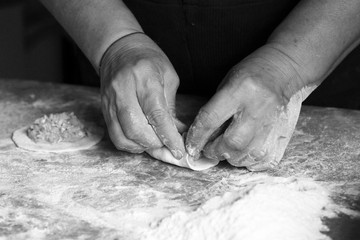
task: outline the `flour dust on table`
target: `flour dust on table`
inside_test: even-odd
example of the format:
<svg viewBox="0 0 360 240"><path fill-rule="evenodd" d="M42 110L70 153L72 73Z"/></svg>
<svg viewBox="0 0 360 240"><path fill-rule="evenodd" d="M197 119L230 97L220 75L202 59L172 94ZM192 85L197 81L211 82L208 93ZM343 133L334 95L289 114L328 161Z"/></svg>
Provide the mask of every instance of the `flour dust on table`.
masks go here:
<svg viewBox="0 0 360 240"><path fill-rule="evenodd" d="M282 178L267 178L262 181L245 184L241 190L224 194L210 199L193 211L180 211L153 224L152 229L144 232L142 240L161 240L165 239L180 240L252 240L267 240L271 239L282 240L304 240L309 239L324 240L331 239L325 234L328 229L323 223L323 218L336 217L339 210L331 201L329 192L326 188L311 180Z"/></svg>

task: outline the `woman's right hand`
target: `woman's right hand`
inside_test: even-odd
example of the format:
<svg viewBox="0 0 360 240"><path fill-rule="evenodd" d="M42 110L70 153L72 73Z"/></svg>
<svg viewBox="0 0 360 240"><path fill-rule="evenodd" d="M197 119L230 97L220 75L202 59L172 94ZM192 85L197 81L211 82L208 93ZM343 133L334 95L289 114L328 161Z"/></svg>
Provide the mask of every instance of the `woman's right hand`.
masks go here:
<svg viewBox="0 0 360 240"><path fill-rule="evenodd" d="M142 33L133 33L122 38L109 47L103 58L100 71L101 81L101 93L102 109L111 140L118 149L134 153L139 153L147 150L159 148L165 146L171 151L175 158L179 159L186 154L183 140L175 124L177 121L175 115L175 102L176 92L179 85L179 79L170 61L162 51L149 37Z"/></svg>

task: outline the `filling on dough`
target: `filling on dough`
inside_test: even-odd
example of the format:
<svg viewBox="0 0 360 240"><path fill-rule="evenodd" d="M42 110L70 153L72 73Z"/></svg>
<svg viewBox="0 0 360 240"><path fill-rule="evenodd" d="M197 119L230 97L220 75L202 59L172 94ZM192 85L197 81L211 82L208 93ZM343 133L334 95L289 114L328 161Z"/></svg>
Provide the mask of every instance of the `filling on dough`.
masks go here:
<svg viewBox="0 0 360 240"><path fill-rule="evenodd" d="M75 115L73 112L65 112L63 113L46 115L41 118L35 120L35 122L28 128L27 133L28 137L32 140L37 143L41 142L44 143L49 143L70 142L74 142L79 140L87 135L85 127Z"/></svg>

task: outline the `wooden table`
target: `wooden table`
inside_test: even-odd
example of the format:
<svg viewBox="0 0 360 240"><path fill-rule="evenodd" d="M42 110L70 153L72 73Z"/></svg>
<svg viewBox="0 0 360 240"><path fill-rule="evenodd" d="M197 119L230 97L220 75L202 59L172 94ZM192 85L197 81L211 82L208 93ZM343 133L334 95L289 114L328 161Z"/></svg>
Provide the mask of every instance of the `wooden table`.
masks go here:
<svg viewBox="0 0 360 240"><path fill-rule="evenodd" d="M201 172L196 172L163 163L143 154L134 155L122 152L115 149L107 136L96 146L88 150L70 153L52 154L29 152L16 148L10 139L12 132L18 128L29 124L44 114L67 111L72 111L88 121L94 121L104 126L101 113L98 89L75 86L14 80L0 80L0 236L32 238L43 236L47 239L110 239L115 236L121 239L136 239L136 229L127 223L128 213L136 209L138 214L131 217L139 219L138 226L145 224L147 216L155 216L197 206L211 197L222 194L230 189L235 182L243 176L258 174L271 176L294 177L308 177L320 182L333 184L336 190L334 200L342 203L355 210L360 210L360 112L333 108L303 107L296 130L282 161L277 169L264 173L249 173L246 169L235 168L224 162L209 170ZM339 218L326 220L330 230L329 235L334 239L360 239L360 221L343 215ZM178 96L178 110L179 118L190 124L200 106L204 103L204 99L188 96Z"/></svg>

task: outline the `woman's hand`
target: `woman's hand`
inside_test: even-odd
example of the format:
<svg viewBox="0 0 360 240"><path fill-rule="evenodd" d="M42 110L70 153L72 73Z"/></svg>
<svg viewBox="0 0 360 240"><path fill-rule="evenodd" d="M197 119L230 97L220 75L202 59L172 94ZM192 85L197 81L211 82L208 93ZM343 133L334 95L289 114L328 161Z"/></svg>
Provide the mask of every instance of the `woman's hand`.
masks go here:
<svg viewBox="0 0 360 240"><path fill-rule="evenodd" d="M281 159L295 127L299 114L301 103L326 77L341 61L353 49L360 43L360 2L356 0L321 1L311 0L302 0L272 34L265 45L238 64L227 75L213 98L202 108L189 131L186 143L187 149L191 155L196 156L202 149L207 157L225 159L235 166L244 166L252 170L262 170L277 164Z"/></svg>
<svg viewBox="0 0 360 240"><path fill-rule="evenodd" d="M177 89L179 85L179 79L173 67L168 59L158 46L148 37L144 34L140 33L133 33L121 39L111 46L105 54L102 64L100 73L101 79L101 94L103 114L107 125L110 137L115 146L119 149L135 153L139 153L151 149L159 148L165 145L178 160L184 155L185 151L183 140L175 125L175 98Z"/></svg>
<svg viewBox="0 0 360 240"><path fill-rule="evenodd" d="M294 130L299 114L302 101L310 92L311 88L305 88L302 80L295 68L292 60L275 49L268 46L264 46L231 69L221 84L217 92L201 110L189 130L186 143L187 149L191 155L196 156L202 150L206 157L219 160L226 160L234 166L240 166L257 171L264 170L277 164L281 159Z"/></svg>

